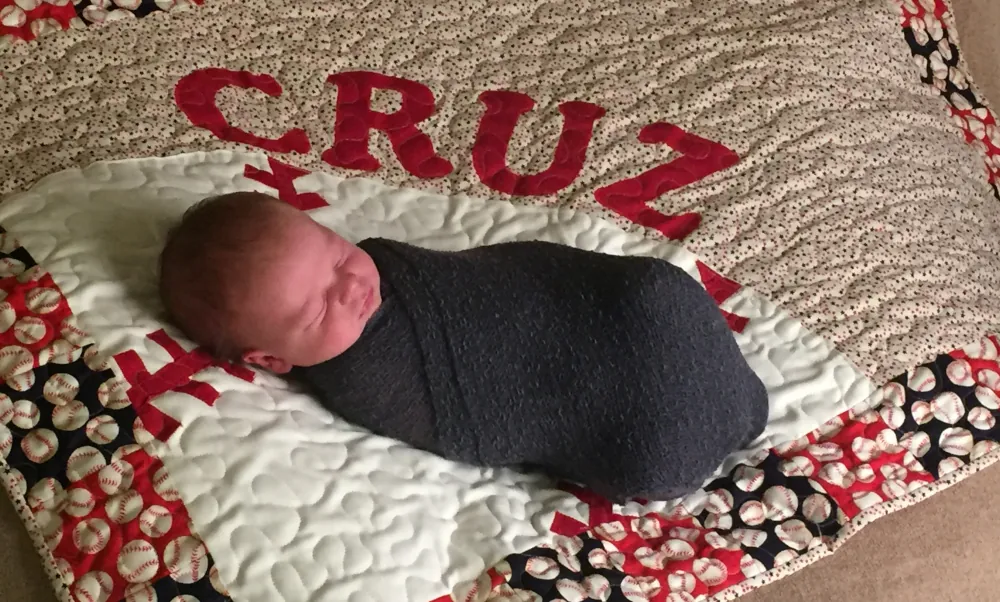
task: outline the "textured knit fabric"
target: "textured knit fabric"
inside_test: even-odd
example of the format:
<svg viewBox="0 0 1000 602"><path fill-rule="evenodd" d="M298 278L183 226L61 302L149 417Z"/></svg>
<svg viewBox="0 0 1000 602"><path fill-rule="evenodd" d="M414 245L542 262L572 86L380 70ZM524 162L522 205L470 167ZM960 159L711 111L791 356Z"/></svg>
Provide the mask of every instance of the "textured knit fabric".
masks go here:
<svg viewBox="0 0 1000 602"><path fill-rule="evenodd" d="M297 370L333 412L374 431L473 465L535 468L586 486L615 501L633 497L668 499L698 488L728 454L752 441L766 424L768 405L765 388L744 360L715 303L698 283L674 265L655 258L610 256L543 242L516 242L455 252L437 252L387 240L369 239L359 245L373 257L382 279L385 300L357 343L344 354L320 365Z"/></svg>

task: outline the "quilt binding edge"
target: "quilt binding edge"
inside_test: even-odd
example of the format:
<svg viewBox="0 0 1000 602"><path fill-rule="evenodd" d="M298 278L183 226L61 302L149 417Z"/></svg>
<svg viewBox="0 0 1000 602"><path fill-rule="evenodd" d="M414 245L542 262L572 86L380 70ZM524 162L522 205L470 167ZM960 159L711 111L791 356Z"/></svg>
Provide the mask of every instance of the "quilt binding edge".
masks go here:
<svg viewBox="0 0 1000 602"><path fill-rule="evenodd" d="M781 580L836 552L853 537L880 518L915 505L962 482L977 473L997 463L1000 458L1000 448L968 464L944 477L924 485L918 489L899 498L886 501L862 511L847 524L842 526L831 546L821 545L783 565L772 569L760 575L747 579L705 599L711 602L731 601L762 587ZM983 336L993 336L992 332Z"/></svg>
<svg viewBox="0 0 1000 602"><path fill-rule="evenodd" d="M42 562L42 567L49 581L58 602L73 602L69 586L65 581L57 565L52 551L46 543L34 515L28 506L23 495L16 490L16 485L10 473L11 468L5 458L0 458L0 472L3 477L0 481L7 496L16 513L20 517L34 549Z"/></svg>

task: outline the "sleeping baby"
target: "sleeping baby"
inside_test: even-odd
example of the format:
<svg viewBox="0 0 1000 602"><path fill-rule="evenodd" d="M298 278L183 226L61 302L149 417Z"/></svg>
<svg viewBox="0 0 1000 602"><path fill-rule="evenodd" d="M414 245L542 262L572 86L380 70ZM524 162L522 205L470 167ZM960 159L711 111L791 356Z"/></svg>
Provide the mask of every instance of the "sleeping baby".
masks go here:
<svg viewBox="0 0 1000 602"><path fill-rule="evenodd" d="M769 414L766 390L744 359L715 302L699 284L678 267L657 258L612 256L544 242L512 242L453 252L432 251L385 239L369 239L354 245L291 206L261 193L235 193L206 200L189 210L169 236L161 255L160 292L169 316L191 339L227 360L240 360L305 383L328 410L359 426L453 460L480 466L541 470L556 478L577 482L616 502L634 498L668 500L698 489L728 454L747 445L761 433Z"/></svg>

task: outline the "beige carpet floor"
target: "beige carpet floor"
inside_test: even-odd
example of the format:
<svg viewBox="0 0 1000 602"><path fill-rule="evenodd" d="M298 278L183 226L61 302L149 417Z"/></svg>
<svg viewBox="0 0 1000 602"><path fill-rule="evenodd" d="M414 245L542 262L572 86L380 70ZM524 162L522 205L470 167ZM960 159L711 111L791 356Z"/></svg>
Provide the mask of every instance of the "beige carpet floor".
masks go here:
<svg viewBox="0 0 1000 602"><path fill-rule="evenodd" d="M923 602L960 602L998 600L1000 584L1000 520L984 520L1000 495L1000 467L993 467L953 488L911 508L880 519L851 540L837 554L742 599L746 602ZM1000 0L953 0L962 46L973 76L987 98L1000 102ZM51 602L55 599L12 505L5 499L0 502L0 602Z"/></svg>

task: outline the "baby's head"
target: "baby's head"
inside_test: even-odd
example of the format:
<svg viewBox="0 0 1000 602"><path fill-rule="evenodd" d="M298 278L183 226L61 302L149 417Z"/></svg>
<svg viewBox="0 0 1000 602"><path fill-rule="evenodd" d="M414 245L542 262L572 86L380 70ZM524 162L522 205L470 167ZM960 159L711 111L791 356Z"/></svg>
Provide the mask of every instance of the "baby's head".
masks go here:
<svg viewBox="0 0 1000 602"><path fill-rule="evenodd" d="M191 339L226 360L241 360L282 374L292 367L318 364L342 353L356 342L369 318L381 304L379 273L367 253L311 219L308 215L272 197L258 193L235 193L207 199L188 210L169 236L160 257L160 295L170 317Z"/></svg>

